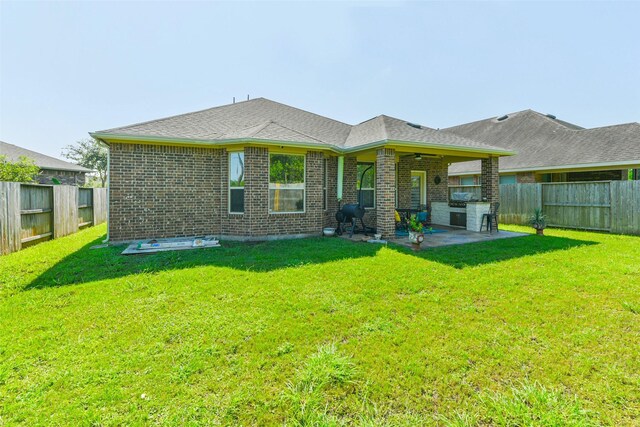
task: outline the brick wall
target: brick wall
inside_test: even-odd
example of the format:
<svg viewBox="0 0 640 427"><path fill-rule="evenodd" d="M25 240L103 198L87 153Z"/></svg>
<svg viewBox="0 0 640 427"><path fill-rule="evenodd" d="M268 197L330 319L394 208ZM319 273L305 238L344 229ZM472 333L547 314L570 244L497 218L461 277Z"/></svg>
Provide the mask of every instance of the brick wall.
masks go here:
<svg viewBox="0 0 640 427"><path fill-rule="evenodd" d="M376 204L377 224L376 222L377 233L381 234L384 238L390 238L394 236L395 230L395 219L394 215L395 203L395 150L382 148L377 150L376 157Z"/></svg>
<svg viewBox="0 0 640 427"><path fill-rule="evenodd" d="M400 157L399 161L397 165L398 171L397 180L398 196L397 194L398 206L400 208L411 208L411 170L426 170L426 163L423 161L417 161L411 157L404 157Z"/></svg>
<svg viewBox="0 0 640 427"><path fill-rule="evenodd" d="M499 202L499 174L498 157L492 157L481 160L481 198L491 203Z"/></svg>
<svg viewBox="0 0 640 427"><path fill-rule="evenodd" d="M535 183L537 182L536 175L534 172L521 172L516 174L516 182L519 183Z"/></svg>
<svg viewBox="0 0 640 427"><path fill-rule="evenodd" d="M411 171L427 171L427 203L436 202L440 201L444 202L448 202L448 164L442 159L430 159L424 158L420 160L416 160L411 156L404 156L400 158L398 165L398 207L403 208L411 208ZM437 175L441 178L440 184L435 184L434 180Z"/></svg>
<svg viewBox="0 0 640 427"><path fill-rule="evenodd" d="M344 157L343 178L343 193L342 204L348 204L357 202L357 159L354 157Z"/></svg>
<svg viewBox="0 0 640 427"><path fill-rule="evenodd" d="M228 213L229 197L229 152L223 148L177 147L112 143L111 147L110 236L112 241L203 235L217 235L260 239L280 235L319 235L324 226L335 226L335 213L337 209L337 156L325 156L324 152L310 151L306 153L305 213L269 213L269 150L264 147L244 147L245 175L245 211L241 214ZM376 209L366 210L365 223L388 233L393 224L393 210L396 205L395 188L395 151L387 149L378 150L376 165ZM441 159L428 159L416 160L410 157L402 157L398 166L398 206L406 207L410 206L410 170L427 170L427 196L429 202L447 201L447 164ZM357 161L355 157L344 157L343 203L357 203ZM323 175L325 158L327 167L326 197L323 188ZM434 176L440 176L441 184L435 184ZM323 200L327 197L327 210L323 209Z"/></svg>
<svg viewBox="0 0 640 427"><path fill-rule="evenodd" d="M338 156L330 156L325 159L327 167L327 208L324 213L324 227L335 227L336 223L335 214L338 208L337 193L337 182L338 160Z"/></svg>
<svg viewBox="0 0 640 427"><path fill-rule="evenodd" d="M248 238L264 238L277 235L320 235L325 216L322 206L323 191L322 183L324 153L311 151L306 154L306 170L305 213L269 214L269 150L263 147L244 147L245 171L245 210L243 214L229 214L228 209L228 184L229 154L226 149L123 144L113 144L111 146L110 176L110 238L113 242L139 239L211 235L233 236ZM334 197L327 201L334 213L337 208L336 193L336 172L329 171L328 191ZM333 171L337 170L337 159L331 158L328 163Z"/></svg>
<svg viewBox="0 0 640 427"><path fill-rule="evenodd" d="M117 241L150 238L189 236L220 233L219 223L220 203L219 191L221 150L217 149L125 144L114 144L110 146L109 232L111 241Z"/></svg>
<svg viewBox="0 0 640 427"><path fill-rule="evenodd" d="M428 202L448 202L448 163L443 159L427 159L427 198ZM438 175L440 178L440 183L436 184L434 180Z"/></svg>

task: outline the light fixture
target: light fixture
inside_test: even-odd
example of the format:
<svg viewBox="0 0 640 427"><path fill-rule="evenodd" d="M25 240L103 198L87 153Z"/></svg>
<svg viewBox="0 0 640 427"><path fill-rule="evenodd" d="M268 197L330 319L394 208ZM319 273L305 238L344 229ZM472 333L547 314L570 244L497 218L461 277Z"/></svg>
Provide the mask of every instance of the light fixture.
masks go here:
<svg viewBox="0 0 640 427"><path fill-rule="evenodd" d="M416 153L414 159L417 160L422 160L422 155L420 153Z"/></svg>

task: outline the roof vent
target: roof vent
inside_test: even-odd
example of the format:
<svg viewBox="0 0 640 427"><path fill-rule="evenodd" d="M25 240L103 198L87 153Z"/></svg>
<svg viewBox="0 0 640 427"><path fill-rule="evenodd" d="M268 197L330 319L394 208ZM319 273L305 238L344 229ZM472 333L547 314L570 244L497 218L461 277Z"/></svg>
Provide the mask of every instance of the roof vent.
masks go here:
<svg viewBox="0 0 640 427"><path fill-rule="evenodd" d="M504 115L502 116L497 118L497 121L502 121L507 119L508 117L508 115Z"/></svg>
<svg viewBox="0 0 640 427"><path fill-rule="evenodd" d="M555 120L556 118L556 116L551 114L546 114L546 117L550 118Z"/></svg>
<svg viewBox="0 0 640 427"><path fill-rule="evenodd" d="M407 122L406 124L414 128L418 129L422 129L422 126L418 124Z"/></svg>

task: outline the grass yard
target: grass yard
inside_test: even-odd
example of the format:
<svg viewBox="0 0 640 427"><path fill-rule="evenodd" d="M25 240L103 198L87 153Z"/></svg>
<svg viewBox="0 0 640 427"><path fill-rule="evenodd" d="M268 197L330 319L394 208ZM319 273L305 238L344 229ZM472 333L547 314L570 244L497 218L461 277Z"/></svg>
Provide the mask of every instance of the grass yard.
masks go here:
<svg viewBox="0 0 640 427"><path fill-rule="evenodd" d="M123 247L89 250L104 238L104 225L0 258L0 425L444 425L583 426L640 424L640 238L548 229L546 237L529 236L425 251L416 255L405 249L323 238L255 244L226 243L223 248L126 257L118 255ZM518 232L528 228L504 227Z"/></svg>

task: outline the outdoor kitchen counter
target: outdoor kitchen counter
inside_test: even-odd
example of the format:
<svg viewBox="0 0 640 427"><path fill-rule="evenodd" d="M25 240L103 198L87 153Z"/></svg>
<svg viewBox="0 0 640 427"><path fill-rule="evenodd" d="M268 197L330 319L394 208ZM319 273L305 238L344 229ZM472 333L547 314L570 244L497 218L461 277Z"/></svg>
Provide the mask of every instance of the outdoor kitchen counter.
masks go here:
<svg viewBox="0 0 640 427"><path fill-rule="evenodd" d="M481 226L483 214L490 212L490 203L486 202L467 202L466 207L462 208L450 207L447 202L431 202L431 216L432 224L437 224L451 226L450 217L451 212L457 212L466 213L466 229L470 231L475 231L479 232Z"/></svg>
<svg viewBox="0 0 640 427"><path fill-rule="evenodd" d="M466 225L466 229L470 231L475 231L479 232L482 224L483 214L490 213L490 203L486 202L468 202L466 208L467 218Z"/></svg>

